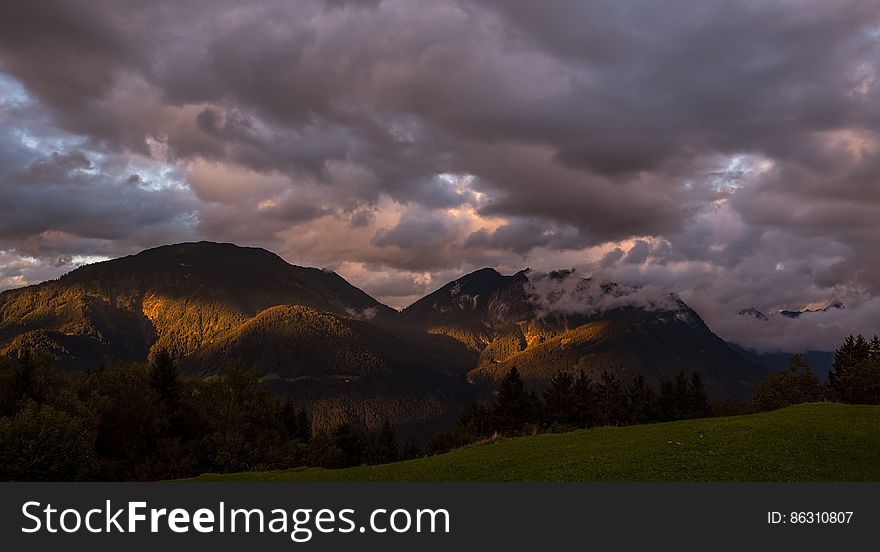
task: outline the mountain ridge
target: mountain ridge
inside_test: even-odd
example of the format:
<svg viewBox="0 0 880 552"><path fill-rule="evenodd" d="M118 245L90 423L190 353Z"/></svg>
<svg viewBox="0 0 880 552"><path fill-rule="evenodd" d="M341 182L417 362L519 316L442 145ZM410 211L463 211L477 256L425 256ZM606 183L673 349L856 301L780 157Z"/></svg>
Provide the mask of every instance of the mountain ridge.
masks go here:
<svg viewBox="0 0 880 552"><path fill-rule="evenodd" d="M325 428L345 421L377 427L386 419L415 431L448 423L474 398L488 395L507 370L516 365L529 385L539 390L556 371L585 369L593 378L608 369L625 381L641 373L654 385L677 369L705 371L708 390L715 396L744 398L764 372L725 345L683 301L671 294L582 278L567 269L543 274L525 270L506 276L491 268L479 269L447 284L398 312L376 300L332 271L293 265L267 250L212 242L189 242L145 250L140 253L81 267L55 280L0 293L0 353L14 355L26 350L43 349L53 355L60 370L94 369L116 361L143 361L160 346L179 359L182 373L198 376L219 375L228 364L241 361L258 369L266 386L307 406Z"/></svg>
<svg viewBox="0 0 880 552"><path fill-rule="evenodd" d="M649 383L657 385L680 369L703 371L709 392L716 397L731 396L743 399L750 397L753 388L766 374L766 368L740 355L710 330L696 312L672 293L578 277L572 269L532 275L527 269L508 277L481 269L449 283L403 310L402 315L415 324L422 323L424 331L450 336L480 355L477 366L467 374L471 382L497 383L511 368L516 367L526 382L539 389L545 387L556 371L585 372L596 380L606 370L627 382L640 373Z"/></svg>
<svg viewBox="0 0 880 552"><path fill-rule="evenodd" d="M89 338L110 357L138 361L156 347L165 347L177 357L185 357L215 336L234 327L267 308L281 304L294 304L312 307L340 316L354 318L367 311L378 317L393 317L395 312L352 285L334 272L292 265L268 250L208 242L192 242L148 249L137 254L80 267L55 280L0 293L0 344L12 337L34 330Z"/></svg>
<svg viewBox="0 0 880 552"><path fill-rule="evenodd" d="M398 313L330 271L292 265L267 250L207 242L194 242L149 249L137 254L81 267L56 280L0 293L0 353L14 355L37 348L51 353L60 371L92 370L117 362L143 362L160 347L178 359L182 374L201 377L221 374L231 363L242 362L259 370L265 386L279 394L294 398L299 406L310 410L316 428L330 428L346 421L377 430L386 420L417 433L452 420L470 398L463 375L473 359L465 350L439 336L421 336L397 323Z"/></svg>

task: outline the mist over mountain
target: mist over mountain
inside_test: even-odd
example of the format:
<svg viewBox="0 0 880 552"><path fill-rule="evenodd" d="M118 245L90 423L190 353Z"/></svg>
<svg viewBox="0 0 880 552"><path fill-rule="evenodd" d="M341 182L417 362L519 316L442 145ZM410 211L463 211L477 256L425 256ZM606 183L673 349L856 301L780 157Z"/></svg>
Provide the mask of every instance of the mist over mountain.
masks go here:
<svg viewBox="0 0 880 552"><path fill-rule="evenodd" d="M872 306L861 303L849 308L842 300L831 300L800 308L790 308L761 310L751 307L740 309L734 319L723 324L719 331L734 348L749 358L774 369L782 369L787 366L788 358L795 353L809 356L814 360L818 373L825 374L830 368L830 358L839 344L834 338L839 335L870 333L876 325L876 314Z"/></svg>
<svg viewBox="0 0 880 552"><path fill-rule="evenodd" d="M397 313L330 271L291 265L267 250L207 242L160 246L134 255L79 268L57 280L0 293L0 353L11 355L37 349L49 352L60 370L88 370L119 361L142 361L159 348L170 350L185 375L200 377L221 374L230 363L241 362L258 370L265 386L309 409L316 427L330 427L346 421L377 429L387 419L399 428L417 431L446 425L475 397L487 395L500 377L516 365L529 385L540 389L557 370L584 371L596 378L607 369L626 381L639 374L655 384L679 370L704 372L708 392L715 396L745 398L767 370L747 360L714 335L695 312L675 295L650 287L632 287L580 277L570 270L540 274L525 270L506 276L488 267L455 280Z"/></svg>
<svg viewBox="0 0 880 552"><path fill-rule="evenodd" d="M765 352L833 349L849 334L880 329L880 193L880 13L876 1L730 2L669 3L480 1L462 0L163 2L160 10L138 2L12 0L0 3L0 290L43 282L87 262L121 256L149 244L209 239L258 245L309 266L330 266L387 305L401 308L467 271L491 265L512 274L520 267L577 267L582 274L607 274L610 281L673 290L722 338ZM85 306L46 296L57 316L6 330L2 343L21 337L15 348L45 343L71 366L93 365L106 355L138 358L159 339L182 354L197 349L273 304L216 305L217 321L206 307L178 310L147 302L148 317L130 316L129 306L90 295ZM381 307L329 304L302 299L295 303L347 318L380 315ZM779 311L821 307L839 298L848 308L787 318ZM205 321L187 320L188 331L168 331L176 316L204 312ZM751 307L767 315L767 322L736 314ZM142 312L144 299L135 292L132 310ZM169 313L167 322L151 322L160 311Z"/></svg>
<svg viewBox="0 0 880 552"><path fill-rule="evenodd" d="M731 347L746 358L765 367L769 370L774 372L787 371L793 352L759 352L730 342ZM833 369L833 364L835 353L831 351L806 351L798 353L802 359L810 364L812 373L816 375L821 381L827 381L830 373Z"/></svg>
<svg viewBox="0 0 880 552"><path fill-rule="evenodd" d="M760 321L767 321L769 320L766 314L754 308L747 308L741 310L736 313L740 316L752 317Z"/></svg>
<svg viewBox="0 0 880 552"><path fill-rule="evenodd" d="M528 383L540 388L559 370L584 371L596 379L607 369L626 382L639 373L655 385L679 370L703 371L709 392L716 396L747 397L767 371L733 351L709 329L696 313L675 295L650 287L631 287L579 277L572 271L556 271L541 275L522 271L512 276L503 276L491 269L483 269L452 282L403 310L402 316L413 325L422 325L427 332L446 335L458 340L479 355L478 364L468 375L472 382L496 382L515 365Z"/></svg>

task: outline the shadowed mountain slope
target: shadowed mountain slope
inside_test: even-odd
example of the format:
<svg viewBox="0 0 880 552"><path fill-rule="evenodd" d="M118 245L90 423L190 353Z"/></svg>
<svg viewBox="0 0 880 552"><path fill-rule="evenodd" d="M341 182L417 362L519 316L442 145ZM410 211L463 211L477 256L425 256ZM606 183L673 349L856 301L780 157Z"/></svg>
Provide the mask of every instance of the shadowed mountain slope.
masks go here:
<svg viewBox="0 0 880 552"><path fill-rule="evenodd" d="M454 340L410 331L396 323L399 314L353 286L333 272L290 265L273 253L260 249L205 242L158 247L135 255L79 268L57 280L0 294L0 353L11 354L38 349L50 352L60 370L90 370L115 361L145 361L152 350L163 346L179 359L182 373L203 376L221 373L233 361L256 367L268 387L289 396L312 412L316 427L331 427L345 421L377 428L387 419L399 427L425 428L448 423L471 397L464 376L475 358Z"/></svg>
<svg viewBox="0 0 880 552"><path fill-rule="evenodd" d="M143 360L152 348L165 347L178 357L186 356L269 307L285 304L303 305L348 318L375 317L381 319L396 316L396 312L378 302L333 272L290 265L276 255L261 249L205 242L158 247L135 255L82 267L57 280L0 294L0 346L11 352L26 344L39 345L54 352L61 368L92 368L96 359Z"/></svg>
<svg viewBox="0 0 880 552"><path fill-rule="evenodd" d="M744 358L713 333L693 310L672 294L579 278L570 271L558 271L543 275L522 271L512 276L504 276L491 269L483 269L450 283L405 309L401 315L413 325L421 325L427 332L446 335L458 340L479 355L477 366L468 374L472 381L496 382L514 366L531 386L540 388L559 370L584 371L597 379L606 369L628 382L638 373L655 385L679 370L703 372L709 393L717 397L749 398L756 383L766 375L766 369Z"/></svg>
<svg viewBox="0 0 880 552"><path fill-rule="evenodd" d="M747 398L766 370L739 355L718 338L686 304L672 294L579 278L570 270L537 275L525 270L507 277L488 267L453 281L398 314L330 271L291 265L267 250L201 241L160 247L135 255L82 267L54 281L0 293L0 353L13 355L36 348L49 352L61 370L95 369L115 361L146 361L150 352L164 346L179 360L182 373L199 377L221 374L228 364L240 362L258 369L265 386L309 409L318 428L350 422L376 429L386 420L415 434L450 423L464 406L480 394L489 393L509 368L516 366L530 385L540 389L557 370L584 371L596 378L607 369L626 381L640 373L654 385L679 370L703 372L709 392L718 397Z"/></svg>

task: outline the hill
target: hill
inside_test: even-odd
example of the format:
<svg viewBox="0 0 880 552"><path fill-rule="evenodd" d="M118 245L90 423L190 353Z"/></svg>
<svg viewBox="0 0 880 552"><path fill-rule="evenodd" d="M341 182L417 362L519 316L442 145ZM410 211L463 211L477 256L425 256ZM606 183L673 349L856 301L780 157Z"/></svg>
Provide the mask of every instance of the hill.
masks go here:
<svg viewBox="0 0 880 552"><path fill-rule="evenodd" d="M335 470L315 469L227 474L206 474L196 479L204 481L875 481L880 480L880 407L831 404L800 405L768 413L614 428L609 427L510 439L458 449L442 455L389 464Z"/></svg>
<svg viewBox="0 0 880 552"><path fill-rule="evenodd" d="M276 255L262 249L207 242L160 246L131 256L81 267L54 281L4 292L0 296L0 349L9 354L30 343L54 351L58 367L72 369L94 367L94 359L143 360L151 349L164 346L179 358L187 355L267 308L283 304L307 306L339 316L354 318L388 318L397 314L332 272L290 265Z"/></svg>
<svg viewBox="0 0 880 552"><path fill-rule="evenodd" d="M204 242L159 247L126 257L82 267L56 280L0 294L0 353L14 356L23 350L41 349L52 354L59 371L92 369L117 361L143 361L160 346L169 350L179 360L182 373L203 376L221 373L228 363L240 361L259 370L267 386L311 411L315 429L333 427L345 421L376 430L388 419L406 435L444 428L472 398L463 374L473 365L473 356L453 340L412 331L395 322L400 315L330 271L291 265L267 250Z"/></svg>
<svg viewBox="0 0 880 552"><path fill-rule="evenodd" d="M499 379L514 365L532 387L540 387L558 370L585 370L594 377L609 369L626 381L639 373L655 386L678 370L702 371L708 393L720 398L748 398L767 370L744 359L720 340L684 302L672 295L578 277L571 270L539 274L524 270L507 277L488 267L453 281L398 314L330 271L292 265L267 250L201 241L158 247L134 255L81 267L54 281L0 293L0 353L14 356L25 350L48 350L60 371L87 370L120 361L144 362L158 347L169 350L187 376L213 376L239 361L257 369L265 385L310 411L316 430L348 422L375 430L387 419L407 436L422 436L449 426L472 399L489 396Z"/></svg>
<svg viewBox="0 0 880 552"><path fill-rule="evenodd" d="M376 430L387 420L392 422L402 436L428 435L445 428L472 399L474 389L467 385L464 375L474 361L456 342L443 337L408 331L404 328L337 316L296 305L280 305L267 309L217 337L182 360L182 365L188 373L209 374L218 373L230 362L240 361L259 368L263 384L280 395L291 397L299 407L308 409L315 428L333 428L344 422Z"/></svg>
<svg viewBox="0 0 880 552"><path fill-rule="evenodd" d="M695 311L675 295L646 288L631 287L579 277L572 271L557 271L546 274L533 274L528 269L507 277L491 269L483 269L453 281L403 310L402 318L430 333L446 335L459 341L480 357L477 364L469 374L469 380L493 385L515 365L525 381L533 387L542 388L557 370L576 371L583 369L596 379L606 370L615 373L626 383L639 373L655 386L679 370L702 371L708 392L715 397L749 399L757 383L766 376L767 369L745 358L712 332Z"/></svg>

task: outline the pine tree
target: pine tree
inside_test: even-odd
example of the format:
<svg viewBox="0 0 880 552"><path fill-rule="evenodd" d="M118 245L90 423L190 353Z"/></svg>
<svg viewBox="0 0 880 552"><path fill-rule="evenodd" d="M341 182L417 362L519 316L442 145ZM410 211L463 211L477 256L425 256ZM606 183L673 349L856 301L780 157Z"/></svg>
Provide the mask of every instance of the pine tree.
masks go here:
<svg viewBox="0 0 880 552"><path fill-rule="evenodd" d="M281 416L285 430L289 439L306 443L311 439L311 425L308 414L304 409L297 410L291 400L286 398L281 408Z"/></svg>
<svg viewBox="0 0 880 552"><path fill-rule="evenodd" d="M576 423L577 413L577 403L575 393L575 379L569 372L559 371L551 379L549 385L544 392L545 414L547 423L568 425Z"/></svg>
<svg viewBox="0 0 880 552"><path fill-rule="evenodd" d="M690 379L688 391L689 397L689 417L696 418L703 418L711 415L711 407L708 396L705 389L701 372L697 371L692 374Z"/></svg>
<svg viewBox="0 0 880 552"><path fill-rule="evenodd" d="M595 426L598 420L595 389L591 381L585 371L581 370L574 382L573 390L575 401L575 424L579 427L587 428Z"/></svg>
<svg viewBox="0 0 880 552"><path fill-rule="evenodd" d="M356 428L350 423L346 422L337 427L331 434L332 442L338 450L338 455L332 459L333 467L347 467L361 465L368 459L369 445L368 437L360 430Z"/></svg>
<svg viewBox="0 0 880 552"><path fill-rule="evenodd" d="M880 385L873 382L872 371L872 347L861 334L855 337L849 335L842 346L836 350L832 371L829 375L829 386L838 400L849 403L859 403L870 402L873 393L870 389L875 385Z"/></svg>
<svg viewBox="0 0 880 552"><path fill-rule="evenodd" d="M596 396L600 414L600 422L604 425L620 425L625 423L626 403L626 397L620 380L612 373L608 371L604 371L599 382L596 386Z"/></svg>
<svg viewBox="0 0 880 552"><path fill-rule="evenodd" d="M880 336L875 334L871 340L869 346L869 355L871 360L875 362L880 362Z"/></svg>
<svg viewBox="0 0 880 552"><path fill-rule="evenodd" d="M862 334L860 334L856 337L855 344L856 355L859 360L869 360L871 353L871 348L869 343Z"/></svg>
<svg viewBox="0 0 880 552"><path fill-rule="evenodd" d="M299 430L299 438L305 442L309 442L312 437L312 431L311 420L306 409L300 409L297 415L297 426Z"/></svg>
<svg viewBox="0 0 880 552"><path fill-rule="evenodd" d="M56 375L52 367L53 359L50 354L40 351L25 350L19 354L17 369L13 378L13 385L12 396L18 401L34 400L38 403L44 403L48 401L57 384Z"/></svg>
<svg viewBox="0 0 880 552"><path fill-rule="evenodd" d="M523 416L523 422L533 425L532 431L537 431L537 425L543 416L544 405L541 399L533 389L526 392L526 404Z"/></svg>
<svg viewBox="0 0 880 552"><path fill-rule="evenodd" d="M689 382L684 370L679 369L676 374L673 381L675 412L675 420L688 418L690 409L690 399Z"/></svg>
<svg viewBox="0 0 880 552"><path fill-rule="evenodd" d="M493 411L493 421L494 429L502 433L512 433L520 431L525 419L529 404L529 399L524 387L524 383L515 366L501 380Z"/></svg>
<svg viewBox="0 0 880 552"><path fill-rule="evenodd" d="M395 433L389 421L385 420L379 432L374 438L372 460L375 463L389 463L397 460L399 452Z"/></svg>
<svg viewBox="0 0 880 552"><path fill-rule="evenodd" d="M177 412L180 404L181 385L176 364L169 351L165 348L160 348L154 354L150 364L150 385L157 393L170 412Z"/></svg>
<svg viewBox="0 0 880 552"><path fill-rule="evenodd" d="M640 424L648 423L655 420L657 416L657 395L647 384L644 377L638 373L627 388L627 396L629 400L628 417L628 422Z"/></svg>
<svg viewBox="0 0 880 552"><path fill-rule="evenodd" d="M670 421L678 419L675 386L673 380L669 378L665 378L661 383L660 390L658 414L661 421Z"/></svg>

